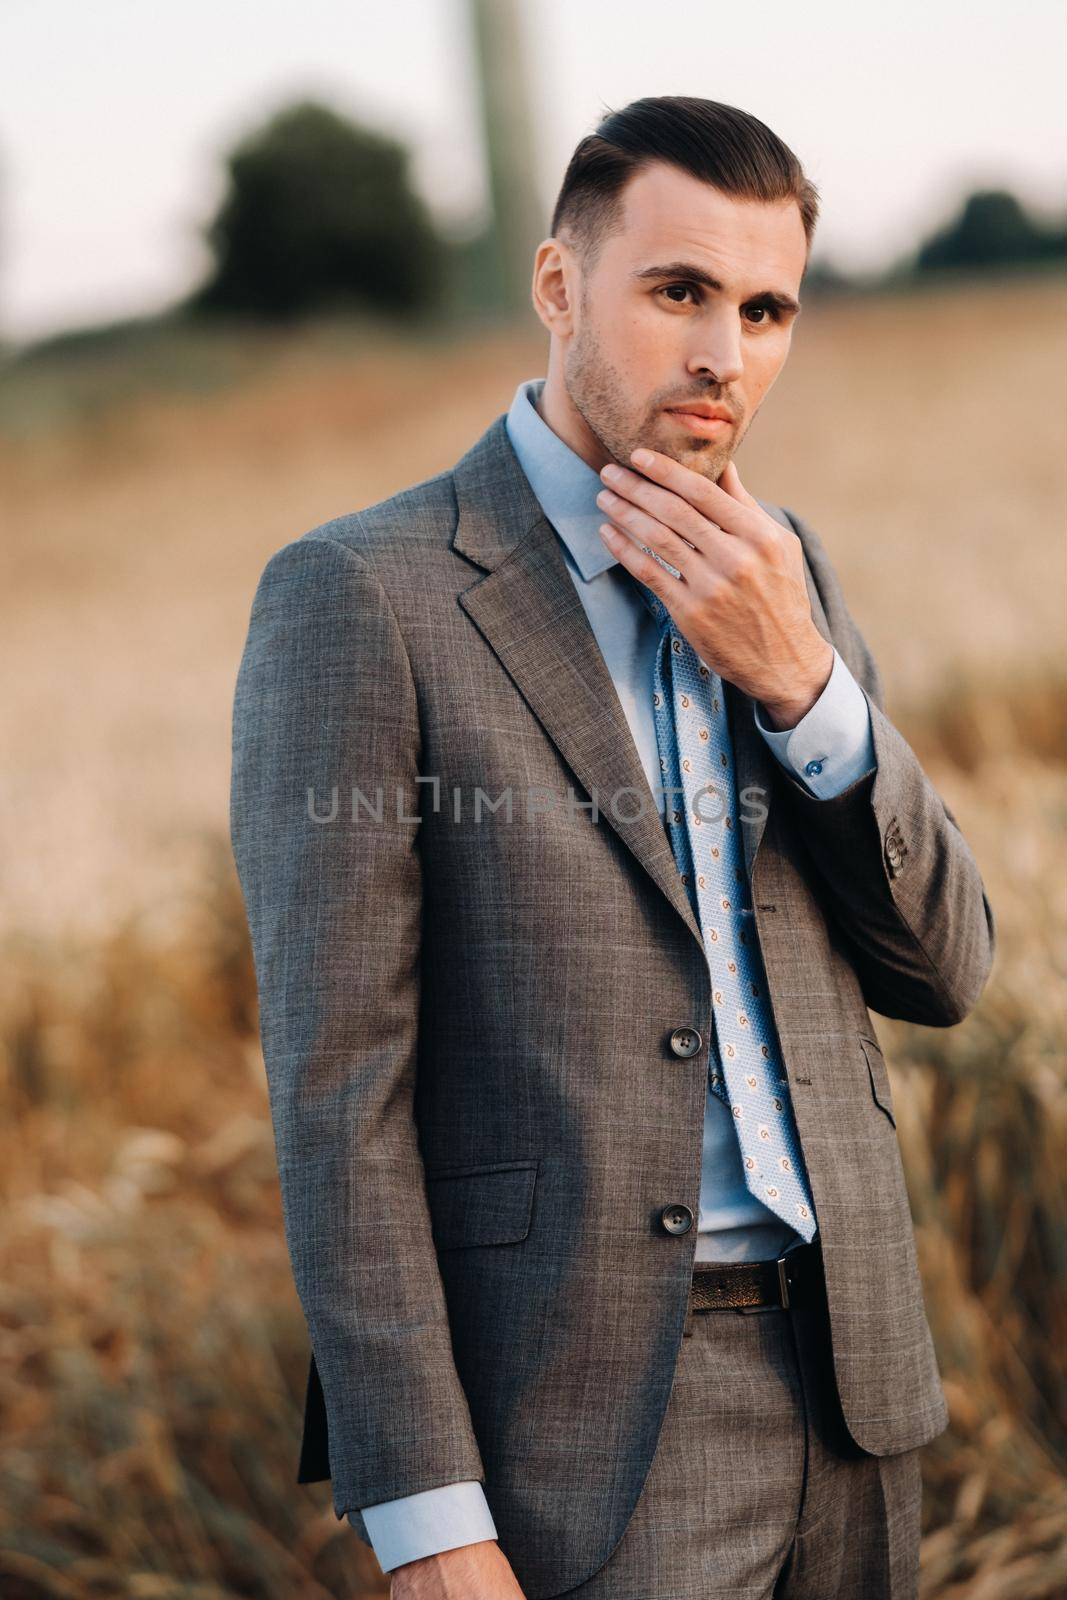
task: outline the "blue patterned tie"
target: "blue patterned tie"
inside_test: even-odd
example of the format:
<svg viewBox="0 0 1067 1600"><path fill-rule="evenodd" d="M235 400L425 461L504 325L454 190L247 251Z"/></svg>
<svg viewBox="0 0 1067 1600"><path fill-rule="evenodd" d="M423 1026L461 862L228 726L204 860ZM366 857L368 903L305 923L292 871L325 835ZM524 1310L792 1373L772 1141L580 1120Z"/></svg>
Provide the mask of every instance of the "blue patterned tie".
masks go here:
<svg viewBox="0 0 1067 1600"><path fill-rule="evenodd" d="M676 628L667 608L653 590L633 579L661 627L655 670L653 704L668 829L678 868L701 927L712 983L715 1050L709 1057L709 1086L732 1112L741 1151L746 1184L751 1193L810 1242L816 1230L816 1218L767 991L766 978L751 908L738 819L738 801L732 746L721 678L706 665Z"/></svg>

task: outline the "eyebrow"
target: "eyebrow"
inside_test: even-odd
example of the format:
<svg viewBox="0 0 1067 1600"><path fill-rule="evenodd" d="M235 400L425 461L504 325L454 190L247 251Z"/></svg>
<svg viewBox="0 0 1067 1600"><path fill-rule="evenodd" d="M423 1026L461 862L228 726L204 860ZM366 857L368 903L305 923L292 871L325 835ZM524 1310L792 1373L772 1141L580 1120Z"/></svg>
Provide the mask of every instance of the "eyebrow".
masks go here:
<svg viewBox="0 0 1067 1600"><path fill-rule="evenodd" d="M722 292L725 286L703 268L693 263L677 261L668 264L651 266L635 270L631 276L637 280L649 280L661 278L685 279L717 292ZM784 313L800 313L800 304L795 298L779 290L769 289L748 297L745 304L759 303L772 305Z"/></svg>

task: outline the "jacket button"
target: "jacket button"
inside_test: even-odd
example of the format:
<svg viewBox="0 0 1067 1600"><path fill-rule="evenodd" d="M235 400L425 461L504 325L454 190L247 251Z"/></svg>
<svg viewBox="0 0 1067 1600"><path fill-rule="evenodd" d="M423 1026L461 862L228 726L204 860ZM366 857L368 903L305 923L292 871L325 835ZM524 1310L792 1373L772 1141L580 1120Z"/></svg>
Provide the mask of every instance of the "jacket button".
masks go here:
<svg viewBox="0 0 1067 1600"><path fill-rule="evenodd" d="M702 1036L698 1030L686 1027L674 1029L670 1036L670 1048L675 1055L682 1058L689 1058L698 1053L702 1046Z"/></svg>
<svg viewBox="0 0 1067 1600"><path fill-rule="evenodd" d="M885 857L890 870L891 876L896 876L901 870L906 850L898 834L892 833L887 838L885 846Z"/></svg>
<svg viewBox="0 0 1067 1600"><path fill-rule="evenodd" d="M668 1233L676 1235L684 1234L692 1225L694 1218L692 1210L687 1206L680 1204L674 1204L664 1207L661 1213L661 1221L664 1228Z"/></svg>

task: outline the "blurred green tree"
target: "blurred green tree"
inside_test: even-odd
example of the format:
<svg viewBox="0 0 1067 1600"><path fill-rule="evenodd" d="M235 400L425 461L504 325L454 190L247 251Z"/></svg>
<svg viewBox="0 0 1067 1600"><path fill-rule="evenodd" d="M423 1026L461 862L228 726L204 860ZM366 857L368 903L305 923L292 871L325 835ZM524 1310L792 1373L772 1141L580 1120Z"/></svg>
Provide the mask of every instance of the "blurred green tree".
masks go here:
<svg viewBox="0 0 1067 1600"><path fill-rule="evenodd" d="M954 219L923 242L918 249L915 259L915 270L920 273L942 270L987 269L1067 257L1067 231L1045 227L1028 213L1014 194L1006 190L981 190L968 196Z"/></svg>
<svg viewBox="0 0 1067 1600"><path fill-rule="evenodd" d="M368 308L396 314L434 307L441 297L447 277L447 246L437 233L423 203L409 185L407 151L400 143L344 118L322 104L304 100L275 114L265 125L245 138L227 157L229 183L219 210L204 232L214 257L214 270L186 301L191 310L248 313L267 319L287 319L311 310Z"/></svg>

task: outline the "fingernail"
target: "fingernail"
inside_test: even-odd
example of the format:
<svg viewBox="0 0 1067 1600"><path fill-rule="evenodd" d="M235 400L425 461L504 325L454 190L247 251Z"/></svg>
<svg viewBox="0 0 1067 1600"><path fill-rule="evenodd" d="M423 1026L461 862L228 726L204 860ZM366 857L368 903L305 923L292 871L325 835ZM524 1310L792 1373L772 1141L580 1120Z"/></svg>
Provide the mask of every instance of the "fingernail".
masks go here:
<svg viewBox="0 0 1067 1600"><path fill-rule="evenodd" d="M643 448L634 450L631 455L631 459L640 467L647 467L651 465L654 459L653 453Z"/></svg>

